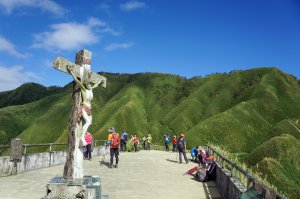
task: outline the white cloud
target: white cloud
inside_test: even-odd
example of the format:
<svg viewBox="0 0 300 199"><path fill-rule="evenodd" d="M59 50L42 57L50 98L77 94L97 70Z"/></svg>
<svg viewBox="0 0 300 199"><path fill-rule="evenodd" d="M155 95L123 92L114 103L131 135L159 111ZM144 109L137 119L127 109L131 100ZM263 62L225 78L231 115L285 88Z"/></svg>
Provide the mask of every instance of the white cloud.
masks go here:
<svg viewBox="0 0 300 199"><path fill-rule="evenodd" d="M51 13L57 15L62 15L65 13L65 9L64 9L59 5L53 1L51 0L0 0L0 5L4 10L7 14L11 14L15 9L30 8L37 8Z"/></svg>
<svg viewBox="0 0 300 199"><path fill-rule="evenodd" d="M51 25L50 28L53 29L49 32L44 32L34 35L35 41L33 48L43 48L49 50L72 50L81 48L85 45L89 45L97 43L99 40L99 36L95 32L95 28L100 27L106 26L105 23L95 18L90 18L87 23L83 24L75 23L75 22L55 24Z"/></svg>
<svg viewBox="0 0 300 199"><path fill-rule="evenodd" d="M40 77L36 74L32 72L28 72L24 71L22 66L4 67L0 66L0 75L1 73L0 80L0 92L2 91L6 91L11 90L16 88L22 84L35 79L39 79Z"/></svg>
<svg viewBox="0 0 300 199"><path fill-rule="evenodd" d="M130 1L128 2L127 2L123 4L120 5L120 9L124 11L130 11L142 8L145 8L146 6L147 5L143 2L135 1Z"/></svg>
<svg viewBox="0 0 300 199"><path fill-rule="evenodd" d="M89 27L100 26L101 27L106 26L106 23L97 19L92 17L92 18L89 19L87 24Z"/></svg>
<svg viewBox="0 0 300 199"><path fill-rule="evenodd" d="M122 32L115 31L114 29L107 27L103 29L102 28L101 32L106 33L108 33L115 36L118 36L122 34Z"/></svg>
<svg viewBox="0 0 300 199"><path fill-rule="evenodd" d="M133 43L113 43L111 44L106 47L105 48L106 51L110 51L118 49L127 49L131 47L132 45L133 47Z"/></svg>
<svg viewBox="0 0 300 199"><path fill-rule="evenodd" d="M17 51L14 45L15 44L13 44L6 39L0 36L0 51L7 53L14 56L18 58L25 58L26 56L26 55L21 53Z"/></svg>

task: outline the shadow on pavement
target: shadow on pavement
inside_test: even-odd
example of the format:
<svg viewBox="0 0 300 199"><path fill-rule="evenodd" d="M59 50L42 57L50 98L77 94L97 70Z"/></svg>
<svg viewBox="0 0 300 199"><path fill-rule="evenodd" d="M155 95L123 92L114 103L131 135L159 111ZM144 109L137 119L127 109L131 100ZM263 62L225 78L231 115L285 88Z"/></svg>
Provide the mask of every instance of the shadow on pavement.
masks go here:
<svg viewBox="0 0 300 199"><path fill-rule="evenodd" d="M169 159L166 159L167 161L175 163L180 163L178 161Z"/></svg>
<svg viewBox="0 0 300 199"><path fill-rule="evenodd" d="M106 165L104 166L109 167L110 163L108 162L103 161L105 160L101 160L100 162L99 160L100 166Z"/></svg>
<svg viewBox="0 0 300 199"><path fill-rule="evenodd" d="M215 181L209 181L207 182L203 182L203 186L205 193L207 199L222 199L222 197L218 194L216 194L218 189L216 186L215 182L214 184Z"/></svg>
<svg viewBox="0 0 300 199"><path fill-rule="evenodd" d="M190 179L194 180L200 183L202 183L203 188L205 193L206 199L223 199L218 193L217 195L218 191L218 189L214 180L212 180L204 182L200 182L196 180L195 175L196 174L189 175L191 178Z"/></svg>

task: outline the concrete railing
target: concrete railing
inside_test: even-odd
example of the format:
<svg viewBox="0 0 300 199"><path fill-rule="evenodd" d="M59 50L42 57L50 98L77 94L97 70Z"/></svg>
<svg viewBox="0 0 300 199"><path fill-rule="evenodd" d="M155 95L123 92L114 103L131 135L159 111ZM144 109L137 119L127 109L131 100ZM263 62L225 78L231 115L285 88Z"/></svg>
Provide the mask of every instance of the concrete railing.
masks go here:
<svg viewBox="0 0 300 199"><path fill-rule="evenodd" d="M52 151L52 148L50 147L51 151L40 153L27 154L23 154L22 157L21 161L16 163L12 161L10 156L6 156L0 157L0 176L7 176L12 175L13 172L14 174L14 169L16 170L15 174L18 174L24 172L53 166L58 165L64 164L66 161L67 152L65 151ZM105 146L97 146L99 147L94 147L92 155L97 156L107 154L109 153L109 147L105 149ZM26 147L40 146L53 146L53 143L52 145L46 144L40 144L30 145L26 144Z"/></svg>
<svg viewBox="0 0 300 199"><path fill-rule="evenodd" d="M0 157L0 176L7 176L12 175L14 169L16 169L16 174L21 173L27 171L53 166L63 164L66 160L66 151L53 151L49 152L45 152L41 153L29 154L22 155L22 158L21 162L17 162L16 164L12 161L11 160L10 156L6 156Z"/></svg>
<svg viewBox="0 0 300 199"><path fill-rule="evenodd" d="M249 173L227 158L210 146L206 145L207 151L215 157L215 162L217 163L216 180L217 185L224 199L232 199L239 198L247 189L251 187L265 199L287 199L276 193L276 191L266 185L253 176L251 173ZM247 184L243 185L240 181L237 176L234 175L235 171L239 173L247 179ZM225 162L230 167L225 168Z"/></svg>

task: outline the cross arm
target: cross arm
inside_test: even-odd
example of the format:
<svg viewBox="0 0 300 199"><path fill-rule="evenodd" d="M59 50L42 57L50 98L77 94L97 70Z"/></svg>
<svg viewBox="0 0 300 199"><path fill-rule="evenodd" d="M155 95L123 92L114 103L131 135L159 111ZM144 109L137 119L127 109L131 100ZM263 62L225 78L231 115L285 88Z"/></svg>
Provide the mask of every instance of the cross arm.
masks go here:
<svg viewBox="0 0 300 199"><path fill-rule="evenodd" d="M65 59L60 57L59 57L55 59L53 63L54 68L60 71L64 72L68 74L70 74L68 71L67 66L71 67L73 70L74 74L76 77L80 77L80 66ZM96 73L92 72L91 73L89 80L92 84L97 84L105 88L106 88L106 80L107 78Z"/></svg>

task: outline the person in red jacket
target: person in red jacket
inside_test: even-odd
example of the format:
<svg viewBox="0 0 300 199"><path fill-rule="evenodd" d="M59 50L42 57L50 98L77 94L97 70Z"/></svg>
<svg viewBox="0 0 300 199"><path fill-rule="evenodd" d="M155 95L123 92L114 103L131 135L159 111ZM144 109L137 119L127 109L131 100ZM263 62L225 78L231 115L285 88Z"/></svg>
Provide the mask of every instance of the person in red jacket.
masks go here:
<svg viewBox="0 0 300 199"><path fill-rule="evenodd" d="M139 140L137 136L138 135L134 135L133 139L134 145L134 151L137 152L138 150L138 146Z"/></svg>
<svg viewBox="0 0 300 199"><path fill-rule="evenodd" d="M85 140L87 144L86 147L86 151L85 158L89 160L92 160L92 156L91 154L92 150L92 146L91 148L93 138L91 134L89 133L91 132L86 132L85 136Z"/></svg>
<svg viewBox="0 0 300 199"><path fill-rule="evenodd" d="M172 139L173 147L173 153L176 152L177 152L177 142L176 135L174 135Z"/></svg>

